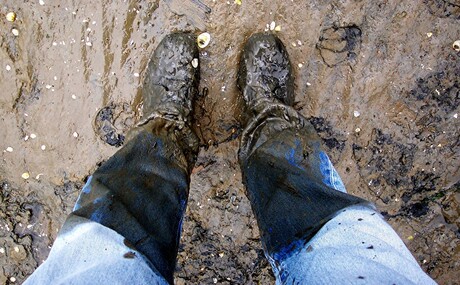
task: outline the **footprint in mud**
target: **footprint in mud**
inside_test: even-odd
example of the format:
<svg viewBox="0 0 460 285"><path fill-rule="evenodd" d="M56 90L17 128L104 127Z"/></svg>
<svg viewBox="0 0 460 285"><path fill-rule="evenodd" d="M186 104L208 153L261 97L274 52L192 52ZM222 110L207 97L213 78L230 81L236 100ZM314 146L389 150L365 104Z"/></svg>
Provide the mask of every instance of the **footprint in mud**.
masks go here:
<svg viewBox="0 0 460 285"><path fill-rule="evenodd" d="M424 0L425 6L426 4L431 14L438 17L443 18L447 18L460 19L460 0Z"/></svg>
<svg viewBox="0 0 460 285"><path fill-rule="evenodd" d="M352 65L360 51L361 45L361 31L357 26L351 25L353 26L339 27L333 27L323 30L316 46L325 64L330 67L336 66L347 61Z"/></svg>
<svg viewBox="0 0 460 285"><path fill-rule="evenodd" d="M94 123L94 130L101 140L112 146L120 147L124 142L125 136L124 134L128 131L130 127L134 125L134 113L130 105L125 103L116 104L112 103L107 106L101 109L96 116Z"/></svg>

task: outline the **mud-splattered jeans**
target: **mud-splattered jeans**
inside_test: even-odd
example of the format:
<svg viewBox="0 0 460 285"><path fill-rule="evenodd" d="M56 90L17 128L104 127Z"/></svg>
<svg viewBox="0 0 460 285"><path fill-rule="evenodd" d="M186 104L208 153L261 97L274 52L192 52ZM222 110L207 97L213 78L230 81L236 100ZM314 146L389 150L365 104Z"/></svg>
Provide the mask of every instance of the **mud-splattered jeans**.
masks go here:
<svg viewBox="0 0 460 285"><path fill-rule="evenodd" d="M403 242L370 203L348 194L338 174L321 146L319 139L309 123L291 108L277 104L267 104L244 130L239 157L244 181L253 210L257 219L266 256L273 267L277 284L434 284L433 280L424 273ZM98 169L88 181L82 191L74 209L61 230L46 261L26 280L25 284L172 284L182 220L187 201L191 171L184 161L184 154L175 139L161 131L143 129L118 152Z"/></svg>

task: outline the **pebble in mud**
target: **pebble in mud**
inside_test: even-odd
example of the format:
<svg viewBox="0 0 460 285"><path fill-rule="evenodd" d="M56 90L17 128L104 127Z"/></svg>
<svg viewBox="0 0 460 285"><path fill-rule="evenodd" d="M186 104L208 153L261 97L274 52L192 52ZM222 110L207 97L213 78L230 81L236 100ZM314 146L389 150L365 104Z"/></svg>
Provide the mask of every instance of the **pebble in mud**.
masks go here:
<svg viewBox="0 0 460 285"><path fill-rule="evenodd" d="M21 177L26 180L30 177L30 174L27 172L26 172L22 174Z"/></svg>
<svg viewBox="0 0 460 285"><path fill-rule="evenodd" d="M11 152L9 153L13 152L13 148L11 147L7 147L6 150L6 152Z"/></svg>
<svg viewBox="0 0 460 285"><path fill-rule="evenodd" d="M13 28L11 31L14 36L19 36L19 31L17 29Z"/></svg>

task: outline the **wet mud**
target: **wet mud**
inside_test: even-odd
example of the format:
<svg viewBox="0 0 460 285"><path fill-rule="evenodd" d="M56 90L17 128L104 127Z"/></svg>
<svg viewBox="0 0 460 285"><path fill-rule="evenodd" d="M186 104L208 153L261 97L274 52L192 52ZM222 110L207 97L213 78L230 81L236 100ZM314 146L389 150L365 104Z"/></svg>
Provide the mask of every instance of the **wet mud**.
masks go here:
<svg viewBox="0 0 460 285"><path fill-rule="evenodd" d="M149 57L162 38L171 31L210 32L210 45L200 51L201 83L194 114L195 128L201 140L200 154L192 175L189 203L184 223L176 275L176 284L269 284L274 282L270 267L263 255L256 223L244 191L236 155L241 128L237 112L239 107L236 74L241 48L249 35L268 29L273 20L281 31L274 31L286 45L294 68L296 109L312 123L322 139L349 192L373 201L402 238L424 270L440 284L460 284L460 156L460 121L458 117L460 97L460 54L452 48L453 42L460 39L460 4L459 0L375 1L243 1L241 6L229 1L84 1L58 0L26 1L4 0L0 4L0 156L0 284L22 283L47 257L49 250L87 177L122 145L130 127L138 122L142 114L141 86ZM15 22L8 22L4 16L12 10L17 14Z"/></svg>

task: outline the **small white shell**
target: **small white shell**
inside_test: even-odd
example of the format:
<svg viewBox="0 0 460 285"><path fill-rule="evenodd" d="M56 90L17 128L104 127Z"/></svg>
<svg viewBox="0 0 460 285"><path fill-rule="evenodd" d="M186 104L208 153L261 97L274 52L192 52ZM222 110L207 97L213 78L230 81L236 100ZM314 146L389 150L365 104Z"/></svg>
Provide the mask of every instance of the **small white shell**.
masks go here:
<svg viewBox="0 0 460 285"><path fill-rule="evenodd" d="M275 28L276 26L276 23L273 21L271 22L269 27L272 32Z"/></svg>
<svg viewBox="0 0 460 285"><path fill-rule="evenodd" d="M206 32L201 34L197 37L197 43L200 48L205 48L209 43L211 39L211 37L209 33Z"/></svg>
<svg viewBox="0 0 460 285"><path fill-rule="evenodd" d="M14 27L11 31L14 36L19 36L19 31L15 28Z"/></svg>
<svg viewBox="0 0 460 285"><path fill-rule="evenodd" d="M24 179L28 179L30 176L31 175L27 172L24 173L20 176Z"/></svg>
<svg viewBox="0 0 460 285"><path fill-rule="evenodd" d="M194 68L197 68L199 64L199 62L198 58L194 58L191 63Z"/></svg>
<svg viewBox="0 0 460 285"><path fill-rule="evenodd" d="M460 52L460 40L456 40L453 44L453 48L455 51Z"/></svg>
<svg viewBox="0 0 460 285"><path fill-rule="evenodd" d="M14 22L16 18L16 14L14 12L10 12L6 14L6 20L10 22Z"/></svg>

